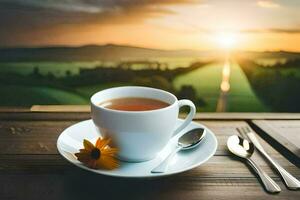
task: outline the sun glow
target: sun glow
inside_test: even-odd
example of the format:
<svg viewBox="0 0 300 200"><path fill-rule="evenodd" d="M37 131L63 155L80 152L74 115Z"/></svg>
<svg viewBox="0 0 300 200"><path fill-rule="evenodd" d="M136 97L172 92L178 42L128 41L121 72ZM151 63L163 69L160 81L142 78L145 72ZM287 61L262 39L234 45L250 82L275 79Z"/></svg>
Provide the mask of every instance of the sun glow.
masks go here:
<svg viewBox="0 0 300 200"><path fill-rule="evenodd" d="M231 49L235 47L237 45L238 39L238 34L233 32L221 32L216 34L216 40L218 44L221 48L227 49Z"/></svg>

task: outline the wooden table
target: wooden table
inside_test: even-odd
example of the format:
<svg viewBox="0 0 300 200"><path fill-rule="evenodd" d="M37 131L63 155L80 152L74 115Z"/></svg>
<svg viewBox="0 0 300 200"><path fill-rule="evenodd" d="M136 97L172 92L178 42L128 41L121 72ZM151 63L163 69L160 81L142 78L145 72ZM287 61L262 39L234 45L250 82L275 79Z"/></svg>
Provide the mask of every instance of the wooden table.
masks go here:
<svg viewBox="0 0 300 200"><path fill-rule="evenodd" d="M205 113L197 114L195 121L199 121L207 126L216 134L219 144L216 154L206 163L190 171L166 178L150 179L122 179L108 177L91 173L78 168L70 164L59 155L56 148L56 141L60 133L69 126L79 121L90 118L88 107L84 106L45 107L37 106L30 109L24 108L0 108L0 200L21 199L138 199L225 199L300 199L300 191L288 191L279 177L257 153L255 158L259 164L282 188L282 193L275 195L266 193L251 169L241 161L230 155L225 145L229 135L237 134L236 127L247 124L251 119L300 119L300 114L242 113ZM300 169L291 163L270 145L260 138L267 152L291 173L300 179ZM290 160L297 163L291 156ZM283 153L288 156L288 153Z"/></svg>

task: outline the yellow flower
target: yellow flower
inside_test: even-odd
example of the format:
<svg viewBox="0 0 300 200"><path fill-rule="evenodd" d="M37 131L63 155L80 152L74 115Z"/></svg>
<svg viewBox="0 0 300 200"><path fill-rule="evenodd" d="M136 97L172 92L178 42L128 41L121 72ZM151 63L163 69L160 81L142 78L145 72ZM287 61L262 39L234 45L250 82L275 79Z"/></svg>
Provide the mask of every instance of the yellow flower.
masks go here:
<svg viewBox="0 0 300 200"><path fill-rule="evenodd" d="M115 156L118 150L115 148L110 148L108 145L111 139L103 138L104 139L98 138L97 143L96 141L95 147L92 143L85 139L83 140L84 149L79 149L80 153L74 153L78 160L86 165L91 168L97 169L101 168L108 169L113 169L118 167L119 165L118 161Z"/></svg>

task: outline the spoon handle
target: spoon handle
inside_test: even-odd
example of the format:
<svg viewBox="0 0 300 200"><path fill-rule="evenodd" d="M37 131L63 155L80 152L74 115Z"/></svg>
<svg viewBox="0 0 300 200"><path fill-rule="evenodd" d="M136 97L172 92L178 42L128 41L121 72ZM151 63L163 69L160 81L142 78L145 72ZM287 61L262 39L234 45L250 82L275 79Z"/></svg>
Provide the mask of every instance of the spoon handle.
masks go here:
<svg viewBox="0 0 300 200"><path fill-rule="evenodd" d="M171 160L176 153L182 149L182 147L178 146L177 145L176 149L173 150L160 164L153 169L152 168L151 173L162 173L166 171L167 171L169 164Z"/></svg>
<svg viewBox="0 0 300 200"><path fill-rule="evenodd" d="M298 180L294 177L287 171L271 158L265 151L255 136L252 132L250 132L247 134L249 138L262 155L272 164L275 169L279 172L283 179L289 189L296 190L300 188L300 181Z"/></svg>
<svg viewBox="0 0 300 200"><path fill-rule="evenodd" d="M273 179L264 172L253 160L249 159L247 159L249 163L257 173L259 176L263 184L264 185L266 190L271 193L277 193L281 191L280 187L275 183Z"/></svg>

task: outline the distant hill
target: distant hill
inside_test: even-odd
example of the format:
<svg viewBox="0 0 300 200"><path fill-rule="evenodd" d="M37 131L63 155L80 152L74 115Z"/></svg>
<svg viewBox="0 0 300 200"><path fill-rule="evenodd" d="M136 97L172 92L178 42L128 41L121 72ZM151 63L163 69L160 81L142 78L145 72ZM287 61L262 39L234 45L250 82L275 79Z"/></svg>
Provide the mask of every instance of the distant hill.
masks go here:
<svg viewBox="0 0 300 200"><path fill-rule="evenodd" d="M300 58L300 52L296 52L280 51L271 51L257 52L249 51L246 51L238 53L241 54L246 57L251 58L282 58L291 59Z"/></svg>
<svg viewBox="0 0 300 200"><path fill-rule="evenodd" d="M24 48L0 48L0 62L37 61L87 61L108 60L133 59L162 58L160 57L215 57L221 54L217 51L182 50L164 50L138 47L121 45L108 44L106 45L89 45L77 47L66 47L62 46L46 47L30 48L32 47ZM282 52L242 52L243 55L254 57L277 57L284 56L290 58L296 57L300 57L300 53Z"/></svg>
<svg viewBox="0 0 300 200"><path fill-rule="evenodd" d="M138 59L156 57L198 57L208 53L207 52L190 50L164 50L145 48L138 47L117 45L111 44L105 45L90 45L78 47L52 47L30 48L0 48L0 61L82 61L105 60L118 60L124 58L136 58Z"/></svg>

